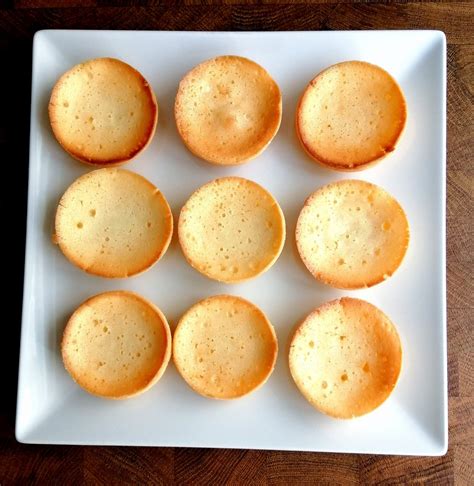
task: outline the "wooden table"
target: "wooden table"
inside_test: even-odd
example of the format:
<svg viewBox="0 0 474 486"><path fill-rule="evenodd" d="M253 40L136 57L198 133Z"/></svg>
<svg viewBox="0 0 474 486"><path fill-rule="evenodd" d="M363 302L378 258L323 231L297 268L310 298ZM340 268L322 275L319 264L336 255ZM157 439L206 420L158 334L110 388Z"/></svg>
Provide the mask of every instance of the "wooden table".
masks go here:
<svg viewBox="0 0 474 486"><path fill-rule="evenodd" d="M187 1L193 6L155 5L164 2L141 0L0 0L0 91L2 101L0 115L0 163L3 179L1 215L2 228L7 247L4 252L7 272L3 280L7 290L1 307L8 310L8 319L2 319L1 344L2 389L0 404L0 485L33 483L56 484L115 484L122 482L133 484L275 484L324 483L328 484L385 483L474 484L474 395L473 230L474 224L472 198L473 191L474 81L474 2L442 1L359 1L303 0L275 5L244 5L250 0L229 0L218 6L200 6L196 0ZM446 33L448 41L448 200L447 208L448 252L449 451L445 457L423 458L388 456L169 448L42 446L19 445L14 438L14 421L22 294L28 153L29 114L32 35L43 28L223 30L330 30L353 29L440 29ZM207 0L207 4L221 4L216 0Z"/></svg>

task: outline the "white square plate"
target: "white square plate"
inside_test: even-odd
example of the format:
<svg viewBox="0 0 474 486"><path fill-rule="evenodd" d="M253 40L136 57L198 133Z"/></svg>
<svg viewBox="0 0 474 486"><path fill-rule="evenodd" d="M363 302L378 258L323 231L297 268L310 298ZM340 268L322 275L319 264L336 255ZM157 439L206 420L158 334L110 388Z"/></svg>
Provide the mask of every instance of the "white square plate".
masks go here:
<svg viewBox="0 0 474 486"><path fill-rule="evenodd" d="M42 31L35 35L33 62L30 161L26 264L16 434L20 442L43 443L219 447L424 455L444 454L447 447L447 406L445 241L446 46L444 33L432 31L227 33L185 32ZM161 108L157 134L146 152L126 167L146 176L165 193L176 218L187 197L199 186L215 177L233 174L253 179L271 191L280 203L287 219L288 238L280 259L267 273L249 282L228 286L206 279L185 263L175 237L165 257L147 273L130 279L108 280L90 276L73 267L50 241L57 200L73 180L91 169L71 159L54 140L48 123L47 105L53 84L64 71L85 59L104 56L118 57L139 69L154 88ZM404 263L391 279L370 289L345 293L317 283L301 263L295 251L294 230L297 216L307 195L327 182L355 176L326 170L309 160L299 145L293 128L297 99L310 79L322 69L339 61L360 59L383 66L398 80L406 96L409 115L406 130L396 151L375 167L354 175L385 187L401 202L409 218L412 240ZM88 395L73 382L63 368L59 350L60 338L68 316L88 296L111 289L133 289L158 304L174 327L181 314L198 299L224 292L244 296L263 308L276 328L281 349L274 373L263 388L240 400L227 402L208 400L191 391L171 364L160 382L143 396L126 401L108 401ZM392 397L372 414L350 421L336 421L315 411L298 392L289 375L286 358L288 338L296 322L319 304L346 294L367 299L385 311L398 326L404 348L404 366L400 381ZM224 53L246 56L265 66L280 86L283 94L283 119L281 129L269 148L259 158L239 167L218 167L198 161L181 143L174 124L173 107L178 82L189 69L204 60Z"/></svg>

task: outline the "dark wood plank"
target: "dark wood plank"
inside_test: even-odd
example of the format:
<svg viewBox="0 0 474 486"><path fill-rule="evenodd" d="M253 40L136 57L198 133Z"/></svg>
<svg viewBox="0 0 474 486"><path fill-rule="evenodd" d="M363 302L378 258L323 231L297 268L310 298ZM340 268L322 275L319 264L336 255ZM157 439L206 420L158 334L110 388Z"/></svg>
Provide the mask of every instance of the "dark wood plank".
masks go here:
<svg viewBox="0 0 474 486"><path fill-rule="evenodd" d="M474 462L472 459L472 447L464 446L457 446L454 450L454 475L456 484L461 485L472 485L474 480Z"/></svg>
<svg viewBox="0 0 474 486"><path fill-rule="evenodd" d="M182 448L175 449L174 470L175 484L207 485L212 484L266 484L264 464L268 453L264 451L257 451L224 449L220 450L212 449L198 449Z"/></svg>
<svg viewBox="0 0 474 486"><path fill-rule="evenodd" d="M463 307L448 307L448 359L449 383L448 394L450 398L470 398L474 397L474 336L472 330L472 309Z"/></svg>
<svg viewBox="0 0 474 486"><path fill-rule="evenodd" d="M86 484L93 485L130 484L167 485L174 483L174 473L173 469L174 459L173 449L168 448L124 447L84 447L83 451L84 459L84 480Z"/></svg>
<svg viewBox="0 0 474 486"><path fill-rule="evenodd" d="M67 485L82 484L84 476L84 451L81 447L67 446L36 446L19 444L11 437L9 440L0 440L0 478L2 486L13 485L38 484Z"/></svg>
<svg viewBox="0 0 474 486"><path fill-rule="evenodd" d="M17 484L382 484L474 484L473 456L474 452L474 390L473 287L474 261L473 229L474 157L473 148L474 118L474 1L392 1L364 0L336 2L329 0L272 1L273 6L251 1L228 0L188 1L193 6L179 7L174 1L132 0L0 0L0 55L8 71L0 77L0 92L5 93L0 120L0 148L3 180L15 181L19 192L17 199L2 201L4 227L8 229L8 255L5 272L12 296L9 303L13 314L4 326L2 338L8 344L6 352L0 354L0 366L7 372L3 382L0 404L0 481L2 485ZM31 40L35 31L45 28L177 29L200 30L273 30L389 28L425 28L445 30L448 41L448 137L447 206L449 414L449 450L446 456L437 458L320 454L294 452L112 447L31 446L17 444L14 438L14 420L23 273L24 222L28 156L28 137Z"/></svg>
<svg viewBox="0 0 474 486"><path fill-rule="evenodd" d="M99 26L104 29L228 30L295 30L393 29L411 28L444 30L447 34L450 44L474 44L474 29L472 29L472 19L474 15L474 2L429 3L421 2L372 4L372 3L341 4L332 2L318 5L288 4L276 7L247 5L217 7L209 6L190 6L185 8L173 6L152 6L79 8L9 9L0 11L0 30L11 38L23 38L31 37L35 31L44 28L90 29Z"/></svg>
<svg viewBox="0 0 474 486"><path fill-rule="evenodd" d="M14 426L17 386L23 282L26 200L26 191L28 179L29 118L31 79L31 39L23 39L15 41L2 37L0 28L0 56L9 67L8 74L0 76L0 92L7 94L3 98L3 116L0 120L0 152L4 161L11 161L3 164L5 180L14 180L14 204L7 195L10 191L1 190L1 204L3 219L3 224L11 236L4 242L8 258L4 261L3 269L9 288L7 319L8 325L3 326L3 342L8 343L5 352L0 353L0 368L7 370L2 381L2 390L0 402L0 437L12 442ZM4 481L0 467L0 484ZM0 450L4 447L2 440L0 440ZM0 461L3 456L0 452Z"/></svg>
<svg viewBox="0 0 474 486"><path fill-rule="evenodd" d="M453 454L450 450L444 458L431 458L399 456L364 456L361 458L360 471L361 484L407 485L420 484L438 485L442 486L453 484L453 477L454 463Z"/></svg>
<svg viewBox="0 0 474 486"><path fill-rule="evenodd" d="M281 452L275 451L268 453L266 472L266 476L269 484L273 485L284 484L321 484L325 485L344 484L359 484L359 456L355 455L329 454L320 454L296 452Z"/></svg>
<svg viewBox="0 0 474 486"><path fill-rule="evenodd" d="M7 6L18 8L65 8L91 6L101 7L106 6L113 6L128 7L137 6L148 7L168 5L190 6L197 5L210 5L217 6L240 5L253 5L313 4L336 3L334 0L85 0L82 2L79 0L3 0ZM341 0L337 3L355 4L360 3L383 4L393 3L393 0ZM452 0L400 0L396 3L450 3Z"/></svg>
<svg viewBox="0 0 474 486"><path fill-rule="evenodd" d="M449 422L450 444L454 449L459 445L469 446L472 447L474 443L474 398L472 395L468 397L454 397L449 399Z"/></svg>
<svg viewBox="0 0 474 486"><path fill-rule="evenodd" d="M472 45L448 45L448 96L447 103L448 117L447 134L448 138L447 173L447 216L448 306L466 310L466 315L473 308L474 280L472 279L474 255L472 242L474 241L474 211L472 203L472 196L474 192L474 147L472 141L472 137L474 126L473 81L474 77L474 49Z"/></svg>

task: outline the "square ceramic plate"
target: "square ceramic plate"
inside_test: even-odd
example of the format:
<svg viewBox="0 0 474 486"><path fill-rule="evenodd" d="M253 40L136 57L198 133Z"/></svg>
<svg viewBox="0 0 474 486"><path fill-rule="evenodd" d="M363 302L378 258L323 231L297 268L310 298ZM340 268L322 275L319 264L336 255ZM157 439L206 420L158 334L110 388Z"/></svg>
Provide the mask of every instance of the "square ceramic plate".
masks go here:
<svg viewBox="0 0 474 486"><path fill-rule="evenodd" d="M19 441L30 443L140 445L244 448L426 455L444 454L447 447L447 406L445 244L446 43L443 33L432 31L227 33L182 32L42 31L34 37L29 190L25 281L16 434ZM252 281L230 286L206 279L190 267L182 256L175 236L165 257L147 273L130 279L108 280L90 276L73 267L50 241L57 200L73 180L91 169L71 159L53 139L46 110L52 86L63 72L85 59L105 56L118 57L139 69L154 88L161 108L157 133L147 151L126 167L146 176L165 193L176 218L182 205L196 188L215 177L233 174L253 179L271 191L280 203L287 219L288 238L281 257L267 273ZM297 100L309 80L322 69L339 61L360 59L383 66L398 80L406 96L409 114L406 131L396 151L375 167L354 175L385 187L402 203L410 221L412 240L404 263L391 279L370 289L345 293L317 283L299 261L294 244L295 220L307 195L327 182L355 176L323 169L306 157L295 136L294 119ZM181 314L200 298L224 292L246 297L264 310L276 328L281 349L275 371L263 388L240 400L226 402L209 400L192 392L171 364L161 381L146 394L127 401L108 401L88 395L71 380L62 365L58 344L68 316L88 296L111 289L133 289L158 304L174 327ZM398 326L404 348L404 366L399 384L391 397L372 414L350 421L336 421L317 412L305 401L292 382L287 365L287 342L295 323L321 303L347 294L367 299L385 311ZM260 157L241 167L216 167L197 160L181 143L174 124L173 107L178 82L189 69L207 58L230 53L249 57L264 66L280 85L283 95L283 122L276 138Z"/></svg>

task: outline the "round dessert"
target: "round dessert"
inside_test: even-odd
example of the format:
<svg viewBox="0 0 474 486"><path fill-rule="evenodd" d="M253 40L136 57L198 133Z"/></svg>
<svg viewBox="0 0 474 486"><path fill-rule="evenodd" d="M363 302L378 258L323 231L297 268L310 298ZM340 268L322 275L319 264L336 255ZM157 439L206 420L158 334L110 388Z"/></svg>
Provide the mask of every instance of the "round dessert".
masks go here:
<svg viewBox="0 0 474 486"><path fill-rule="evenodd" d="M372 286L388 278L397 270L403 259L409 243L409 228L407 218L400 204L385 190L373 184L360 180L341 180L322 187L311 195L306 201L300 213L296 228L296 241L298 250L302 260L314 277L324 283L337 288L354 289Z"/></svg>
<svg viewBox="0 0 474 486"><path fill-rule="evenodd" d="M267 71L251 60L236 56L221 56L204 62L192 69L180 82L175 104L175 117L178 131L184 143L193 154L211 163L222 165L241 164L257 156L267 147L277 132L280 125L282 113L282 100L279 88Z"/></svg>
<svg viewBox="0 0 474 486"><path fill-rule="evenodd" d="M157 125L158 107L152 88L141 74L131 66L117 59L109 58L91 59L75 66L61 76L54 87L49 104L49 117L54 135L62 147L73 157L85 163L102 166L123 163L131 160L144 150L152 139Z"/></svg>
<svg viewBox="0 0 474 486"><path fill-rule="evenodd" d="M171 334L166 318L157 307L137 294L126 291L114 291L100 294L89 298L73 314L66 325L61 345L62 356L65 367L75 381L88 392L105 398L118 399L127 398L143 393L158 381L166 369L171 355Z"/></svg>
<svg viewBox="0 0 474 486"><path fill-rule="evenodd" d="M302 145L311 158L329 168L337 170L348 171L365 169L394 150L404 128L407 115L405 99L400 87L390 74L376 65L358 61L350 61L333 65L320 73L310 82L302 96L297 109L296 120L296 130Z"/></svg>
<svg viewBox="0 0 474 486"><path fill-rule="evenodd" d="M85 174L72 183L61 198L57 209L55 223L55 240L64 254L72 263L88 273L108 278L121 278L134 275L146 270L159 260L166 251L170 242L173 230L173 218L168 204L162 193L151 183L140 175L126 170L113 168L104 168Z"/></svg>
<svg viewBox="0 0 474 486"><path fill-rule="evenodd" d="M227 283L238 282L255 277L270 268L280 255L285 239L285 223L283 214L278 204L271 194L253 181L237 177L227 177L211 181L194 192L181 210L178 226L179 241L187 261L197 270L210 278Z"/></svg>
<svg viewBox="0 0 474 486"><path fill-rule="evenodd" d="M255 390L264 384L274 369L278 350L277 340L273 327L263 312L253 304L241 298L228 295L220 295L205 299L192 306L181 318L174 334L173 345L173 360L180 374L193 390L206 397L220 399L232 399L241 397Z"/></svg>
<svg viewBox="0 0 474 486"><path fill-rule="evenodd" d="M396 328L385 314L376 307L365 301L346 297L325 304L313 311L298 327L292 339L289 352L289 365L292 376L301 393L318 410L333 417L344 419L356 417L370 412L383 403L394 390L401 370L402 360L402 347Z"/></svg>

